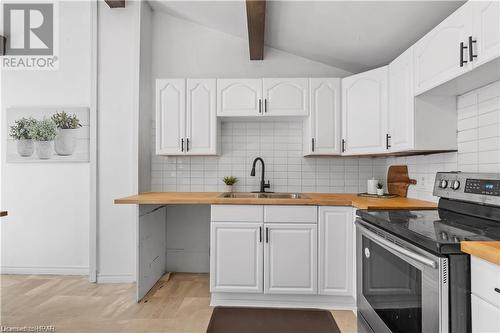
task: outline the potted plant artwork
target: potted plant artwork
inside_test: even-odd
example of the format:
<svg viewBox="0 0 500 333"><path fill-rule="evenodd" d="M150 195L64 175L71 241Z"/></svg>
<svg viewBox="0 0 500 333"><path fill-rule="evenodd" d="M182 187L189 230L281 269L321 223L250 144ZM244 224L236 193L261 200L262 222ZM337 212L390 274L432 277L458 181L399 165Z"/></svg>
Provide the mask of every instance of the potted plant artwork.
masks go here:
<svg viewBox="0 0 500 333"><path fill-rule="evenodd" d="M54 139L57 135L57 128L55 123L50 119L44 119L37 122L31 127L29 132L31 137L35 143L35 148L37 155L40 159L50 159L52 152L52 144Z"/></svg>
<svg viewBox="0 0 500 333"><path fill-rule="evenodd" d="M383 196L384 194L383 184L379 182L377 185L377 195L379 196Z"/></svg>
<svg viewBox="0 0 500 333"><path fill-rule="evenodd" d="M81 125L78 118L75 114L69 116L66 112L62 111L57 113L52 116L52 121L56 124L57 128L57 135L54 142L54 147L55 151L58 155L67 156L71 155L74 153L76 146L76 131Z"/></svg>
<svg viewBox="0 0 500 333"><path fill-rule="evenodd" d="M233 192L233 185L239 180L235 177L231 176L227 176L223 178L223 182L225 183L226 187L226 192Z"/></svg>
<svg viewBox="0 0 500 333"><path fill-rule="evenodd" d="M17 150L18 154L22 157L29 157L33 154L34 150L34 146L32 138L30 134L30 128L34 126L37 121L31 117L27 118L23 117L23 118L16 120L13 126L10 127L10 131L9 135L15 140L17 141Z"/></svg>

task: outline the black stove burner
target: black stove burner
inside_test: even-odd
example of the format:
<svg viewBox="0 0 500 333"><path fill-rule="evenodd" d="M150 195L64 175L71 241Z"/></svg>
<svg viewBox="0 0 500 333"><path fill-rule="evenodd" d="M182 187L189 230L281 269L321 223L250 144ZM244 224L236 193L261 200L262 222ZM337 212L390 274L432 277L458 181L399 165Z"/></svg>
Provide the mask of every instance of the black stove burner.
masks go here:
<svg viewBox="0 0 500 333"><path fill-rule="evenodd" d="M481 218L458 213L443 209L438 209L434 210L399 210L377 211L358 210L358 215L365 221L383 229L416 245L422 247L435 253L442 254L460 253L460 242L464 240L500 240L500 221L496 220Z"/></svg>

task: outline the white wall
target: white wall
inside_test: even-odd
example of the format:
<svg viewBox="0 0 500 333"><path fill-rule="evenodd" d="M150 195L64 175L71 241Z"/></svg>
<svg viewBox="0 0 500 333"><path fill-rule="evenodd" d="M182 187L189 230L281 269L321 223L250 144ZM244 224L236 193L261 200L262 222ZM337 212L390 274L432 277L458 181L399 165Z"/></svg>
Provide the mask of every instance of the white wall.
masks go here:
<svg viewBox="0 0 500 333"><path fill-rule="evenodd" d="M434 155L391 158L387 160L387 165L402 164L408 164L410 176L418 181L417 186L410 186L408 196L421 199L435 201L439 199L432 195L433 188L436 172L445 171L500 173L500 81L491 84L457 97L458 129L457 137L458 143L458 152Z"/></svg>
<svg viewBox="0 0 500 333"><path fill-rule="evenodd" d="M68 274L88 274L89 253L90 163L19 164L6 162L2 154L2 189L1 208L9 211L9 216L1 219L1 265L3 273L45 273ZM2 111L2 135L7 135L5 128L5 108L11 106L62 106L67 105L90 106L90 77L91 13L89 2L60 2L60 62L58 71L2 71L1 105Z"/></svg>
<svg viewBox="0 0 500 333"><path fill-rule="evenodd" d="M141 5L140 40L140 62L139 111L139 192L149 191L151 183L151 146L150 141L152 130L151 124L154 112L153 100L154 96L153 91L154 83L152 77L152 18L153 12L149 4L144 1Z"/></svg>
<svg viewBox="0 0 500 333"><path fill-rule="evenodd" d="M283 77L298 76L315 77L319 76L334 77L343 77L351 74L343 70L271 48L266 47L264 61L249 61L248 41L243 39L156 11L153 11L153 78L216 77L270 77L274 76Z"/></svg>
<svg viewBox="0 0 500 333"><path fill-rule="evenodd" d="M98 10L98 32L99 36L98 53L98 122L99 126L98 155L98 226L97 231L98 239L97 278L98 282L134 281L135 277L135 267L136 245L135 240L137 213L137 207L130 205L114 205L112 200L138 192L138 141L139 105L140 7L142 3L135 1L128 1L125 9L110 9L103 1L99 1Z"/></svg>

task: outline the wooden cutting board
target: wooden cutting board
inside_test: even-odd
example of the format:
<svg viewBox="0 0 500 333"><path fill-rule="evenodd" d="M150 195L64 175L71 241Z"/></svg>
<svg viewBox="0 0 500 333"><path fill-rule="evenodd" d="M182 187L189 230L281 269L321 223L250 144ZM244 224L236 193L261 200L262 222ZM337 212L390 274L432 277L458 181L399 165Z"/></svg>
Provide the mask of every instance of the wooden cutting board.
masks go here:
<svg viewBox="0 0 500 333"><path fill-rule="evenodd" d="M407 165L395 165L389 167L388 172L387 181L388 189L388 193L397 195L401 197L407 197L407 194L409 185L414 185L418 182L414 179L410 179L408 173L408 169Z"/></svg>

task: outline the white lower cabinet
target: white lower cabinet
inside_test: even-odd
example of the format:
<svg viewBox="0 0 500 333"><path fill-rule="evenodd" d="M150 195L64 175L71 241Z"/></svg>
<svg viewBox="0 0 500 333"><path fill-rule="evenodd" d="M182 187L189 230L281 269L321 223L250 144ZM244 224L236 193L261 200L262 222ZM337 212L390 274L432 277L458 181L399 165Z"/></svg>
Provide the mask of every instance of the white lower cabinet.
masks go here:
<svg viewBox="0 0 500 333"><path fill-rule="evenodd" d="M354 245L352 207L333 207L325 206L319 208L319 229L318 233L319 241L319 273L318 279L319 287L318 292L322 295L353 296L353 292L354 278L353 274L354 264L353 251Z"/></svg>
<svg viewBox="0 0 500 333"><path fill-rule="evenodd" d="M500 266L471 255L471 309L472 333L485 333L500 332Z"/></svg>
<svg viewBox="0 0 500 333"><path fill-rule="evenodd" d="M302 300L308 304L320 304L332 306L355 306L354 261L353 209L349 207L334 206L268 205L213 205L211 215L210 282L213 297L229 300L228 304L237 299L243 302L250 300L261 302L276 302L283 304L292 299Z"/></svg>
<svg viewBox="0 0 500 333"><path fill-rule="evenodd" d="M495 333L500 332L500 309L487 302L476 295L472 294L471 296L472 316L472 333Z"/></svg>
<svg viewBox="0 0 500 333"><path fill-rule="evenodd" d="M269 294L317 294L317 224L275 223L265 224L264 267L264 293Z"/></svg>
<svg viewBox="0 0 500 333"><path fill-rule="evenodd" d="M262 228L262 223L218 222L211 222L210 275L210 288L211 292L231 292L262 293L263 289L262 276L263 263Z"/></svg>

